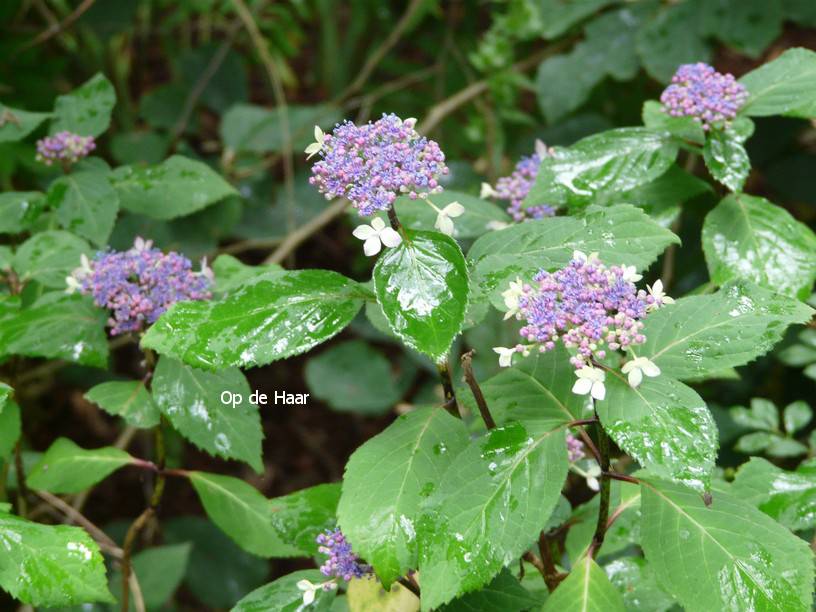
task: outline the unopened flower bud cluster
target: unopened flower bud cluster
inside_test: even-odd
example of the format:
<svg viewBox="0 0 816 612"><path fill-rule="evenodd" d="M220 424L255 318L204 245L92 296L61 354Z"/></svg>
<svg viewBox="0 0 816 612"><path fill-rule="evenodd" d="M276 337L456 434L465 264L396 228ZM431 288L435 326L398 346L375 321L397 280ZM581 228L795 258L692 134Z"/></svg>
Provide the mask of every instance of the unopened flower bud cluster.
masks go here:
<svg viewBox="0 0 816 612"><path fill-rule="evenodd" d="M78 162L96 148L93 136L80 136L68 131L61 131L52 136L46 137L37 141L36 145L37 149L36 160L50 166L57 163L69 166Z"/></svg>
<svg viewBox="0 0 816 612"><path fill-rule="evenodd" d="M713 127L727 127L747 101L748 93L745 87L736 81L732 74L721 74L708 64L700 62L693 64L686 64L681 66L673 77L672 82L660 96L666 113L674 117L690 116L704 128L707 132Z"/></svg>

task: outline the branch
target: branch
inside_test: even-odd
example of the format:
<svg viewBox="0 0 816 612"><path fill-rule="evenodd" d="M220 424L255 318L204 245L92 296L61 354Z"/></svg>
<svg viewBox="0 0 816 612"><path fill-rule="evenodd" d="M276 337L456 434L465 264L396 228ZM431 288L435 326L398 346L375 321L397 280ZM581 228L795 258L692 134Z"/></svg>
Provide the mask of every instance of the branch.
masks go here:
<svg viewBox="0 0 816 612"><path fill-rule="evenodd" d="M27 50L33 47L43 43L70 27L76 20L89 10L96 0L85 0L80 4L63 21L52 25L32 40L24 44L14 51L14 56Z"/></svg>
<svg viewBox="0 0 816 612"><path fill-rule="evenodd" d="M456 399L455 392L452 384L450 364L446 358L445 361L436 363L437 370L439 372L445 395L445 402L444 407L451 415L461 419L461 415L458 409L458 403Z"/></svg>
<svg viewBox="0 0 816 612"><path fill-rule="evenodd" d="M600 466L601 470L600 491L600 500L597 526L590 545L588 553L592 558L596 557L604 541L606 531L609 512L611 483L609 474L610 470L609 447L609 439L603 428L599 424L598 428L599 438Z"/></svg>
<svg viewBox="0 0 816 612"><path fill-rule="evenodd" d="M343 213L348 205L348 201L344 199L340 199L311 220L303 225L293 232L289 233L281 244L268 258L264 260L263 264L267 265L273 263L277 264L281 262L303 242Z"/></svg>
<svg viewBox="0 0 816 612"><path fill-rule="evenodd" d="M496 424L490 412L485 398L473 373L472 366L472 358L475 353L474 349L462 355L461 360L464 372L464 378L472 392L483 420L488 430L496 428Z"/></svg>

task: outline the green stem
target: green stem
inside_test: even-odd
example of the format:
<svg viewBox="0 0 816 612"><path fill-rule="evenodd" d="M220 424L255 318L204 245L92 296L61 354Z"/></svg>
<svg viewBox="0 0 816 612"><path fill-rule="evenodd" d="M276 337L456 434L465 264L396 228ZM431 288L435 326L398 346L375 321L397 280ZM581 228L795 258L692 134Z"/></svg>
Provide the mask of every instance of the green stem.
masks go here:
<svg viewBox="0 0 816 612"><path fill-rule="evenodd" d="M610 462L609 453L609 440L607 435L600 423L598 426L598 448L601 460L600 467L602 473L600 477L600 498L598 520L595 533L592 539L588 553L592 558L596 557L604 541L608 520L610 501L610 487L611 483L609 475Z"/></svg>
<svg viewBox="0 0 816 612"><path fill-rule="evenodd" d="M22 518L26 518L27 512L27 504L26 500L27 490L25 483L25 476L22 458L22 441L19 439L15 446L14 456L15 462L15 468L17 480L17 509L18 515Z"/></svg>

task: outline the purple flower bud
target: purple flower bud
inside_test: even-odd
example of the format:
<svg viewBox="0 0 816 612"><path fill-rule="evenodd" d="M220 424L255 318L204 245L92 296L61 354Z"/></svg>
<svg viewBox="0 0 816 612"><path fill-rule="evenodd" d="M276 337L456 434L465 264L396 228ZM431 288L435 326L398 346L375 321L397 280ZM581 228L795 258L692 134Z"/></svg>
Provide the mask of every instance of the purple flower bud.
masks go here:
<svg viewBox="0 0 816 612"><path fill-rule="evenodd" d="M673 77L672 82L660 96L665 112L674 117L690 116L701 125L706 132L712 128L727 128L738 112L744 105L748 97L748 93L745 87L736 81L733 75L720 73L708 64L699 62L695 64L686 64L681 66Z"/></svg>
<svg viewBox="0 0 816 612"><path fill-rule="evenodd" d="M320 568L321 573L330 578L336 577L348 581L354 578L370 578L374 576L374 571L371 566L359 562L359 556L353 552L350 544L339 529L331 530L327 529L325 533L317 535L316 541L319 545L318 552L329 557Z"/></svg>
<svg viewBox="0 0 816 612"><path fill-rule="evenodd" d="M93 136L80 136L67 131L62 131L51 137L46 137L36 142L37 150L36 160L50 166L56 162L66 166L72 166L96 148Z"/></svg>
<svg viewBox="0 0 816 612"><path fill-rule="evenodd" d="M582 441L570 434L567 434L566 441L569 462L572 463L585 457L584 444Z"/></svg>
<svg viewBox="0 0 816 612"><path fill-rule="evenodd" d="M553 216L556 208L546 205L542 205L524 208L521 205L531 189L538 171L541 161L552 154L552 148L548 148L539 142L538 152L529 157L524 156L520 159L511 175L499 178L494 189L494 198L511 201L507 211L516 222Z"/></svg>

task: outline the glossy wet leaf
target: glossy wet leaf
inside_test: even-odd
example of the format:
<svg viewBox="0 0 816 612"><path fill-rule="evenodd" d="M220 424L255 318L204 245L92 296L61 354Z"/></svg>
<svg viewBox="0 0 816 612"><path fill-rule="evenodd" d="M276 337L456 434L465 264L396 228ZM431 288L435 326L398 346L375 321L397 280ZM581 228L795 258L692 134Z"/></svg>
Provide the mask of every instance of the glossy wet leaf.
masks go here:
<svg viewBox="0 0 816 612"><path fill-rule="evenodd" d="M751 162L745 149L730 130L712 130L703 147L703 157L707 167L713 177L733 192L741 191L751 169Z"/></svg>
<svg viewBox="0 0 816 612"><path fill-rule="evenodd" d="M440 607L440 612L480 612L490 610L500 610L504 612L520 612L524 610L534 609L539 602L529 591L522 586L518 578L505 568L487 585L481 589L466 594Z"/></svg>
<svg viewBox="0 0 816 612"><path fill-rule="evenodd" d="M387 249L381 254L373 271L374 289L385 316L393 331L410 347L436 360L443 358L463 326L468 301L468 281L467 268L461 250L453 239L437 232L405 230L404 239L399 246Z"/></svg>
<svg viewBox="0 0 816 612"><path fill-rule="evenodd" d="M468 435L463 423L438 406L417 409L401 416L384 431L364 444L353 453L346 467L338 512L339 524L356 552L373 566L380 580L387 588L397 578L417 566L417 535L421 504L440 484L443 474L468 444Z"/></svg>
<svg viewBox="0 0 816 612"><path fill-rule="evenodd" d="M481 387L496 423L502 423L512 420L525 421L538 419L557 420L564 423L584 417L587 402L585 397L572 393L571 389L576 379L574 373L575 369L569 362L569 353L560 343L556 349L542 353L536 352L525 358L518 357L512 367L504 369L498 374L481 383Z"/></svg>
<svg viewBox="0 0 816 612"><path fill-rule="evenodd" d="M711 472L716 459L718 447L717 427L703 400L689 387L663 374L654 378L646 377L636 389L631 387L623 374L609 369L606 376L606 400L596 402L596 409L605 429L617 445L654 474L683 484L699 492L709 489Z"/></svg>
<svg viewBox="0 0 816 612"><path fill-rule="evenodd" d="M256 279L237 288L228 296L217 301L179 303L174 305L148 330L142 341L143 346L174 357L194 366L205 368L264 365L272 361L303 353L337 334L351 322L365 300L374 298L370 292L354 281L334 272L319 270L300 270Z"/></svg>
<svg viewBox="0 0 816 612"><path fill-rule="evenodd" d="M746 281L731 281L715 294L680 298L676 303L657 310L646 318L643 332L648 340L637 352L639 356L645 356L658 365L664 375L680 379L702 376L747 363L770 350L780 340L788 325L807 322L813 314L813 309L792 298L760 288Z"/></svg>
<svg viewBox="0 0 816 612"><path fill-rule="evenodd" d="M472 270L472 278L489 297L494 305L505 311L501 294L517 276L528 283L539 269L554 270L563 267L571 260L574 249L587 253L598 252L600 260L609 265L632 265L641 270L647 268L669 244L679 243L679 238L653 220L641 210L629 205L622 204L610 207L592 207L581 217L555 217L527 222L487 234L476 241L468 253L468 261Z"/></svg>
<svg viewBox="0 0 816 612"><path fill-rule="evenodd" d="M787 50L774 60L762 65L742 77L740 81L747 89L750 95L742 112L751 116L766 116L779 114L794 117L809 118L816 117L816 91L813 87L813 83L816 78L816 52L802 48L793 48Z"/></svg>
<svg viewBox="0 0 816 612"><path fill-rule="evenodd" d="M55 217L62 227L90 241L100 247L104 247L107 243L115 222L119 208L119 198L112 186L106 172L93 170L76 172L59 178L50 185L47 197L48 206L55 211Z"/></svg>
<svg viewBox="0 0 816 612"><path fill-rule="evenodd" d="M54 110L54 118L51 123L50 130L51 135L66 130L82 136L98 136L107 130L110 123L111 114L116 101L116 94L113 86L103 74L97 73L94 77L68 94L58 96L55 101Z"/></svg>
<svg viewBox="0 0 816 612"><path fill-rule="evenodd" d="M553 205L572 203L579 204L588 202L599 191L625 191L654 180L666 171L676 159L678 144L665 132L643 128L618 128L584 138L568 149L556 150L555 154L542 162L528 196L523 203L524 207L546 204Z"/></svg>
<svg viewBox="0 0 816 612"><path fill-rule="evenodd" d="M196 491L207 514L213 522L242 548L248 552L263 557L289 557L303 555L298 549L285 543L281 540L272 524L272 512L267 499L256 489L246 482L234 477L194 471L188 474L191 482Z"/></svg>
<svg viewBox="0 0 816 612"><path fill-rule="evenodd" d="M723 199L706 217L702 232L703 247L711 277L714 282L721 284L732 278L744 278L771 290L804 299L809 296L816 274L816 235L810 228L796 220L785 210L763 198L742 194L734 194Z"/></svg>
<svg viewBox="0 0 816 612"><path fill-rule="evenodd" d="M102 383L91 388L85 395L86 400L94 403L106 412L123 418L128 424L140 428L149 428L159 424L160 418L159 410L142 380L135 381L118 381Z"/></svg>
<svg viewBox="0 0 816 612"><path fill-rule="evenodd" d="M59 438L49 448L31 471L27 474L26 483L30 488L43 490L53 493L75 493L93 486L120 468L133 463L133 458L129 453L114 447L106 447L94 449L83 449L68 438Z"/></svg>
<svg viewBox="0 0 816 612"><path fill-rule="evenodd" d="M642 610L646 612L665 612L677 604L675 600L658 586L653 571L645 559L641 557L622 557L607 563L603 568L610 581L623 598L625 610Z"/></svg>
<svg viewBox="0 0 816 612"><path fill-rule="evenodd" d="M537 421L525 424L513 422L495 429L470 444L451 465L427 502L426 511L418 526L420 573L422 580L423 607L434 608L457 596L484 586L507 565L516 560L536 540L558 501L568 466L564 428L556 421Z"/></svg>
<svg viewBox="0 0 816 612"><path fill-rule="evenodd" d="M64 290L67 286L65 278L81 265L81 254L90 255L93 251L86 241L67 231L53 230L35 234L20 246L15 255L13 266L15 271L22 280L33 280L46 287Z"/></svg>
<svg viewBox="0 0 816 612"><path fill-rule="evenodd" d="M565 580L561 582L547 600L542 612L621 612L625 611L623 599L611 583L601 567L590 557L585 556L574 566Z"/></svg>
<svg viewBox="0 0 816 612"><path fill-rule="evenodd" d="M687 140L701 145L705 143L706 135L700 123L696 122L693 118L688 116L676 117L668 114L662 104L655 100L648 100L643 104L642 115L643 123L648 128L661 131L666 131L683 140Z"/></svg>
<svg viewBox="0 0 816 612"><path fill-rule="evenodd" d="M204 163L174 154L159 165L147 167L135 166L122 166L112 172L111 179L118 195L123 209L156 219L166 220L190 214L237 193L219 174Z"/></svg>
<svg viewBox="0 0 816 612"><path fill-rule="evenodd" d="M187 543L173 545L159 546L146 549L134 555L132 559L132 569L138 580L143 597L145 606L149 609L159 609L170 600L180 585L187 569L191 551L191 545ZM115 594L117 601L121 603L122 574L118 572L111 578L110 585L111 591ZM130 609L135 609L135 603L131 592L130 601Z"/></svg>
<svg viewBox="0 0 816 612"><path fill-rule="evenodd" d="M226 254L222 254L215 259L212 265L212 269L214 274L215 292L222 294L230 293L245 283L270 272L282 272L283 268L276 264L253 266L245 264L233 256Z"/></svg>
<svg viewBox="0 0 816 612"><path fill-rule="evenodd" d="M14 401L6 400L4 405L0 411L0 460L10 458L13 452L21 433L21 423L20 408Z"/></svg>
<svg viewBox="0 0 816 612"><path fill-rule="evenodd" d="M269 500L272 524L283 541L299 549L307 555L318 555L316 537L336 525L337 508L342 486L338 483L319 485L296 491L287 495L275 498Z"/></svg>
<svg viewBox="0 0 816 612"><path fill-rule="evenodd" d="M52 607L85 604L93 602L114 602L113 598L108 589L104 562L97 545L84 530L77 527L41 525L6 513L0 513L0 547L4 551L0 558L0 587L22 602L34 606Z"/></svg>
<svg viewBox="0 0 816 612"><path fill-rule="evenodd" d="M182 364L170 358L162 357L157 365L152 386L153 398L160 411L180 433L198 447L215 456L247 462L258 473L264 472L261 445L263 435L258 406L249 402L251 389L240 369L231 368L216 372L205 371ZM226 391L241 398L240 403L230 401L224 403Z"/></svg>
<svg viewBox="0 0 816 612"><path fill-rule="evenodd" d="M792 471L784 470L759 457L752 457L749 461L741 466L734 479L731 490L733 495L749 503L793 531L809 529L816 526L816 466L811 459Z"/></svg>
<svg viewBox="0 0 816 612"><path fill-rule="evenodd" d="M27 136L32 132L48 118L52 116L51 113L31 112L20 109L13 108L0 103L0 143L9 142L15 142L21 140Z"/></svg>
<svg viewBox="0 0 816 612"><path fill-rule="evenodd" d="M325 590L317 589L315 599L310 605L303 605L303 592L297 587L297 583L303 580L307 580L313 584L323 584L328 579L316 570L302 570L284 576L255 590L239 601L231 612L266 612L273 610L280 612L324 612L329 610L336 595L337 589Z"/></svg>
<svg viewBox="0 0 816 612"><path fill-rule="evenodd" d="M108 342L104 327L107 315L92 304L91 299L83 296L69 296L54 292L45 295L27 308L13 311L2 319L0 330L0 356L17 354L27 356L59 359L96 367L106 367L108 355Z"/></svg>
<svg viewBox="0 0 816 612"><path fill-rule="evenodd" d="M720 609L729 610L806 610L811 606L813 583L813 555L806 542L772 519L750 505L722 491L714 490L712 507L707 508L700 495L682 486L658 480L650 480L642 487L642 547L661 587L676 598L687 611Z"/></svg>
<svg viewBox="0 0 816 612"><path fill-rule="evenodd" d="M16 234L30 229L33 223L37 220L44 209L46 201L43 193L34 191L20 192L10 192L0 193L0 233Z"/></svg>

